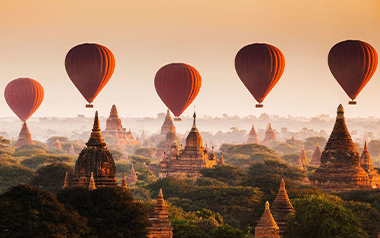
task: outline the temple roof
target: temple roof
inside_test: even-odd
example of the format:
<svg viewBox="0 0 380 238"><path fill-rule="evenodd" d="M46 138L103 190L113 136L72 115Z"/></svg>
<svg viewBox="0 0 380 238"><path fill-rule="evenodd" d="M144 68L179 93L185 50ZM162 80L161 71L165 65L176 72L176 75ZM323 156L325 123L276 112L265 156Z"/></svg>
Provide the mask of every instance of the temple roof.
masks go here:
<svg viewBox="0 0 380 238"><path fill-rule="evenodd" d="M219 165L224 165L225 164L224 161L223 157L223 153L222 151L219 159L218 164Z"/></svg>
<svg viewBox="0 0 380 238"><path fill-rule="evenodd" d="M342 150L347 151L356 150L356 149L345 123L344 113L344 109L341 103L338 107L336 121L333 129L328 141L325 147L325 150Z"/></svg>
<svg viewBox="0 0 380 238"><path fill-rule="evenodd" d="M298 165L301 169L306 171L307 170L306 165L308 165L306 154L304 148L304 146L302 146L302 149L300 154L299 159Z"/></svg>
<svg viewBox="0 0 380 238"><path fill-rule="evenodd" d="M293 208L292 204L291 204L286 191L285 184L284 180L282 179L278 193L272 205L272 212L274 212L274 210L281 209L285 209L292 210Z"/></svg>
<svg viewBox="0 0 380 238"><path fill-rule="evenodd" d="M246 142L247 144L252 143L259 143L258 135L257 134L254 128L254 125L252 125L252 127L249 133L248 138Z"/></svg>
<svg viewBox="0 0 380 238"><path fill-rule="evenodd" d="M322 153L321 149L320 148L319 143L317 143L317 145L314 152L313 151L311 162L310 160L310 165L317 166L319 166L321 162L320 161Z"/></svg>
<svg viewBox="0 0 380 238"><path fill-rule="evenodd" d="M36 144L32 141L31 137L31 133L30 133L28 128L26 122L24 122L21 130L19 134L19 138L16 143L15 146L16 147L23 146L21 145L29 144L33 145Z"/></svg>
<svg viewBox="0 0 380 238"><path fill-rule="evenodd" d="M370 155L368 151L366 142L365 141L364 149L360 157L360 161L362 168L366 171L375 169L374 168L374 166L372 164L372 160Z"/></svg>
<svg viewBox="0 0 380 238"><path fill-rule="evenodd" d="M98 111L96 111L94 121L93 128L91 133L90 138L86 144L89 147L94 146L98 147L102 147L106 146L106 144L103 139L102 136L102 134L99 126Z"/></svg>
<svg viewBox="0 0 380 238"><path fill-rule="evenodd" d="M264 143L268 143L272 141L276 141L277 140L275 134L275 133L271 126L271 123L268 123L268 128L266 132L265 131L265 136L263 142Z"/></svg>
<svg viewBox="0 0 380 238"><path fill-rule="evenodd" d="M269 204L268 200L265 205L265 209L263 214L258 223L255 229L255 238L266 237L273 237L273 238L277 237L279 238L279 228L276 223L270 211Z"/></svg>
<svg viewBox="0 0 380 238"><path fill-rule="evenodd" d="M193 124L191 130L188 135L186 139L186 146L184 147L191 147L199 149L202 147L202 139L200 134L196 126L196 115L194 111L193 118Z"/></svg>

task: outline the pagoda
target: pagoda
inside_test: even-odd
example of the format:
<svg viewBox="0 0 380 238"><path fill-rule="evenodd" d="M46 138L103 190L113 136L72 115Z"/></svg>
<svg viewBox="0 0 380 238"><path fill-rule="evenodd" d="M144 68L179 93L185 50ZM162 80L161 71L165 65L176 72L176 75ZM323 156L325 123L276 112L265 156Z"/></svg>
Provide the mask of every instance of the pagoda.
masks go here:
<svg viewBox="0 0 380 238"><path fill-rule="evenodd" d="M262 140L262 144L267 145L271 142L273 141L277 141L275 133L271 126L271 123L268 123L268 128L266 132L265 131L265 136L263 142Z"/></svg>
<svg viewBox="0 0 380 238"><path fill-rule="evenodd" d="M268 200L265 205L265 209L263 214L258 223L255 229L255 238L280 238L280 233L279 228L276 223L270 211L269 204Z"/></svg>
<svg viewBox="0 0 380 238"><path fill-rule="evenodd" d="M317 145L314 152L313 151L311 162L310 160L310 165L319 167L321 163L321 157L322 153L320 147L319 148L319 143L317 143Z"/></svg>
<svg viewBox="0 0 380 238"><path fill-rule="evenodd" d="M255 129L254 128L253 124L252 127L249 133L248 138L246 142L246 144L251 144L255 143L259 144L260 143L258 137L258 136Z"/></svg>
<svg viewBox="0 0 380 238"><path fill-rule="evenodd" d="M122 125L120 117L119 119L117 108L114 104L111 108L110 114L108 119L107 120L106 124L106 128L103 132L103 136L111 136L117 139L119 145L123 147L127 145L135 145L140 144L140 142L136 140L134 140L132 133L129 128L128 132Z"/></svg>
<svg viewBox="0 0 380 238"><path fill-rule="evenodd" d="M84 186L89 187L91 177L93 176L94 183L94 187L111 186L118 186L115 177L116 173L116 169L115 162L104 141L99 126L98 113L96 110L93 128L90 137L84 148L79 155L75 165L75 171L76 177L72 181L72 186Z"/></svg>
<svg viewBox="0 0 380 238"><path fill-rule="evenodd" d="M272 205L272 209L271 209L273 217L275 221L279 228L281 238L283 235L283 233L285 229L287 215L293 213L294 211L292 204L291 204L286 191L285 187L285 183L283 179L281 181L280 188L276 197Z"/></svg>
<svg viewBox="0 0 380 238"><path fill-rule="evenodd" d="M172 130L171 127L174 127L174 133L176 133L174 125L172 120L171 117L169 109L168 108L167 112L163 125L162 125L160 134L162 135L166 135L168 132Z"/></svg>
<svg viewBox="0 0 380 238"><path fill-rule="evenodd" d="M222 151L220 157L218 161L218 165L225 165L224 158L223 159L223 154Z"/></svg>
<svg viewBox="0 0 380 238"><path fill-rule="evenodd" d="M305 154L304 146L302 146L302 149L299 157L298 166L301 170L306 171L307 171L307 169L306 165L308 165L306 153Z"/></svg>
<svg viewBox="0 0 380 238"><path fill-rule="evenodd" d="M311 184L318 187L325 192L335 192L357 190L370 188L370 181L368 175L360 165L360 158L345 123L344 112L343 106L340 104L337 110L337 115L335 124L328 141L321 156L321 165L310 178Z"/></svg>
<svg viewBox="0 0 380 238"><path fill-rule="evenodd" d="M134 169L133 163L130 171L130 172L126 181L127 185L133 185L138 181L136 173Z"/></svg>
<svg viewBox="0 0 380 238"><path fill-rule="evenodd" d="M28 145L32 145L36 144L32 141L31 137L31 133L30 133L28 128L26 122L24 122L21 130L19 134L19 138L16 143L15 146L16 147L20 147L20 146L28 144Z"/></svg>
<svg viewBox="0 0 380 238"><path fill-rule="evenodd" d="M62 149L62 147L58 137L57 136L55 143L54 144L54 148L57 149Z"/></svg>
<svg viewBox="0 0 380 238"><path fill-rule="evenodd" d="M374 167L372 164L372 160L367 148L366 142L365 141L364 148L364 149L360 157L360 163L362 168L366 171L368 175L370 180L370 184L372 188L380 188L380 176L378 172L378 170L374 169Z"/></svg>
<svg viewBox="0 0 380 238"><path fill-rule="evenodd" d="M74 147L72 144L69 150L69 155L75 155L76 154L74 148Z"/></svg>
<svg viewBox="0 0 380 238"><path fill-rule="evenodd" d="M172 238L173 236L173 229L171 225L170 221L168 217L169 213L166 211L167 207L164 200L162 192L162 189L160 189L156 204L154 206L154 210L149 218L150 223L151 221L151 226L146 228L148 232L147 237L150 238Z"/></svg>
<svg viewBox="0 0 380 238"><path fill-rule="evenodd" d="M159 178L184 176L187 177L198 177L201 175L199 171L202 168L211 168L218 163L215 158L210 158L209 155L208 150L202 146L202 138L196 126L196 115L194 112L193 117L193 125L186 139L186 144L184 149L181 149L178 145L176 141L173 142L172 147L169 154L165 153L163 159L160 163L161 168L159 172Z"/></svg>

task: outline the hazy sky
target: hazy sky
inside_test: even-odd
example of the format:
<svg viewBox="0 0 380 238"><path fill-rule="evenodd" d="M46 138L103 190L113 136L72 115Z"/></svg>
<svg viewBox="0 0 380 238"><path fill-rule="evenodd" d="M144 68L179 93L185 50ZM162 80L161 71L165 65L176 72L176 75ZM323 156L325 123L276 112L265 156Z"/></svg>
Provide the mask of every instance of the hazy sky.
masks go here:
<svg viewBox="0 0 380 238"><path fill-rule="evenodd" d="M9 81L21 77L30 77L40 82L45 90L45 100L33 116L74 116L81 114L92 117L94 109L85 109L86 102L67 76L64 65L65 56L73 46L86 42L103 44L115 55L116 65L113 76L94 102L95 109L99 110L100 115L107 116L113 103L117 106L121 117L135 117L154 116L167 110L154 89L154 77L159 67L174 62L182 62L195 66L202 78L202 87L196 99L183 115L191 115L195 104L199 115L219 116L223 114L243 116L265 113L285 116L289 114L307 117L322 114L334 115L340 101L345 107L347 116L380 116L380 68L358 97L356 106L348 106L349 98L330 73L327 63L327 56L331 47L338 42L349 39L358 39L370 43L380 55L380 0L239 0L235 1L215 0L135 0L101 0L39 0L0 0L0 87L2 92ZM265 100L263 109L255 109L256 102L237 76L234 66L235 55L243 46L256 42L273 44L282 51L286 60L283 76ZM2 96L0 102L0 117L14 115Z"/></svg>

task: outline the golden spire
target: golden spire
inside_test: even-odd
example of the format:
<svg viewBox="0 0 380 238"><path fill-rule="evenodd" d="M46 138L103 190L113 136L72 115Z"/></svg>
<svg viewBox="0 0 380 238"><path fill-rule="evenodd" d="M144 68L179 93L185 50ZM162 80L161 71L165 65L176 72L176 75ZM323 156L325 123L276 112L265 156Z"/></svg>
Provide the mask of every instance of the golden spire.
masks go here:
<svg viewBox="0 0 380 238"><path fill-rule="evenodd" d="M344 109L342 105L343 104L340 104L337 109L337 118L344 118Z"/></svg>
<svg viewBox="0 0 380 238"><path fill-rule="evenodd" d="M63 189L68 188L69 187L69 183L68 172L66 171L65 177L64 184L62 188Z"/></svg>
<svg viewBox="0 0 380 238"><path fill-rule="evenodd" d="M88 189L91 191L96 189L95 182L94 181L93 172L91 172L91 175Z"/></svg>
<svg viewBox="0 0 380 238"><path fill-rule="evenodd" d="M196 114L194 111L193 116L193 126L191 127L196 128Z"/></svg>
<svg viewBox="0 0 380 238"><path fill-rule="evenodd" d="M263 214L258 223L255 229L255 238L266 237L276 238L280 238L279 233L279 228L276 223L270 211L269 204L268 200L265 205L265 209Z"/></svg>
<svg viewBox="0 0 380 238"><path fill-rule="evenodd" d="M104 146L106 145L102 137L102 134L99 126L98 111L96 111L94 121L93 128L90 137L89 141L85 144L88 146Z"/></svg>

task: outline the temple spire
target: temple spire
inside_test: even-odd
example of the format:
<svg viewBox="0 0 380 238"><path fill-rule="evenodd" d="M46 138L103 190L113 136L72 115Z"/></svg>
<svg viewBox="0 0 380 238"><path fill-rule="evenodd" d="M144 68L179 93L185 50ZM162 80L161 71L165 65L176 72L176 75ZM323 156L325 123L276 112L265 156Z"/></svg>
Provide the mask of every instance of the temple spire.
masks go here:
<svg viewBox="0 0 380 238"><path fill-rule="evenodd" d="M225 164L224 162L223 155L223 154L222 151L218 162L219 165L224 165Z"/></svg>
<svg viewBox="0 0 380 238"><path fill-rule="evenodd" d="M124 171L123 176L121 188L126 189L127 189L127 184L125 172Z"/></svg>
<svg viewBox="0 0 380 238"><path fill-rule="evenodd" d="M196 128L196 114L194 111L193 116L193 126L191 127Z"/></svg>
<svg viewBox="0 0 380 238"><path fill-rule="evenodd" d="M85 144L88 146L104 146L106 145L102 137L102 134L99 126L98 111L96 111L95 114L94 122L92 131L90 137L89 141Z"/></svg>
<svg viewBox="0 0 380 238"><path fill-rule="evenodd" d="M279 232L279 228L276 223L270 211L269 204L268 200L265 205L265 209L263 214L258 223L255 229L255 238L264 238L262 237L271 238L280 238Z"/></svg>
<svg viewBox="0 0 380 238"><path fill-rule="evenodd" d="M280 232L281 236L285 228L286 222L286 218L289 213L293 213L294 212L292 204L291 204L286 191L285 184L284 180L282 179L278 193L272 205L272 214L274 218L277 225L278 225Z"/></svg>

